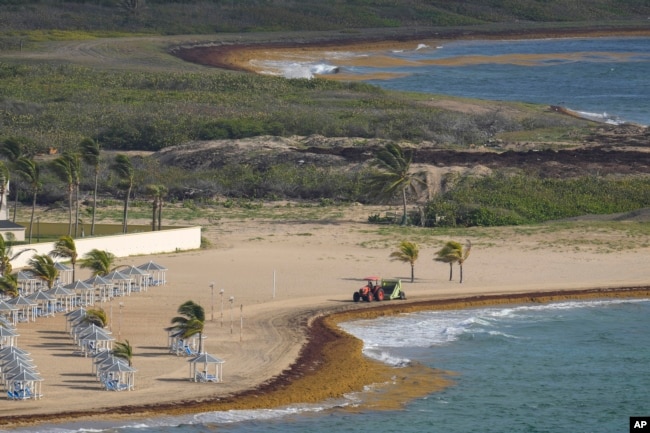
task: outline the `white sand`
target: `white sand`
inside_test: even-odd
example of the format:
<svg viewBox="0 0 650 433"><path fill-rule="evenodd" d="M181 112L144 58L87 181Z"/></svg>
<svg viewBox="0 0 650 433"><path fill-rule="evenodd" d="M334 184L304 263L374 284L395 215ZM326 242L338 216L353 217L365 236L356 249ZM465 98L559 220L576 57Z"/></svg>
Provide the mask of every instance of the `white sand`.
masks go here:
<svg viewBox="0 0 650 433"><path fill-rule="evenodd" d="M516 229L494 230L495 236L484 239L478 230L469 230L456 241L472 240L474 247L464 267L464 284L458 284L458 268L454 267L454 282L448 282L449 266L432 261L435 252L448 238L427 230L428 236L413 235L423 239L415 271L416 281L410 283L410 265L388 260L400 239L377 234L377 228L364 223L371 211L351 206L349 222L279 222L275 221L221 222L211 226L205 235L213 240L212 248L199 251L121 259L119 263L137 265L153 260L168 267L166 286L153 287L147 292L114 299L112 303L112 332L134 345L134 366L137 370L135 392L105 392L91 373L91 359L73 355L75 347L65 330L65 318L61 315L18 325L18 346L29 351L44 379L42 400L17 401L1 400L0 417L28 414L49 414L65 411L194 399L227 394L252 388L280 373L294 361L304 340L303 332L292 319L301 314L315 315L330 308L353 306L352 293L362 285L361 278L369 274L402 278L409 301L481 294L646 285L650 278L647 265L650 249L647 242L632 243L634 247L618 252L598 252L596 244L576 248L570 239L599 239L605 242L629 242L622 233L571 233L555 231L519 235ZM226 360L223 383L207 384L190 382L188 359L168 353L165 330L180 304L190 299L204 306L207 318L205 330L207 352ZM88 271L78 269L78 278L88 278ZM102 305L110 315L111 303ZM209 285L215 282L214 299ZM222 307L221 287L225 290ZM558 243L546 246L554 238ZM232 295L234 300L232 309L229 300Z"/></svg>

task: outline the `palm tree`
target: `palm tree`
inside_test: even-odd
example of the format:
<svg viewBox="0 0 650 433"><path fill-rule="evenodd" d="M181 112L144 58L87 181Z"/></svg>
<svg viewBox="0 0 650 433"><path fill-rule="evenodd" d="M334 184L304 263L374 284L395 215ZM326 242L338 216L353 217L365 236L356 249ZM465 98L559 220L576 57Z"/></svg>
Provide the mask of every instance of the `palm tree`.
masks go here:
<svg viewBox="0 0 650 433"><path fill-rule="evenodd" d="M129 366L132 366L133 348L130 344L128 340L125 340L125 342L116 342L111 354L116 357L127 361Z"/></svg>
<svg viewBox="0 0 650 433"><path fill-rule="evenodd" d="M27 252L36 251L33 249L25 249L21 250L13 255L12 246L5 241L4 237L0 233L0 275L7 277L12 272L12 268L11 261L17 258L23 254Z"/></svg>
<svg viewBox="0 0 650 433"><path fill-rule="evenodd" d="M102 308L93 308L87 310L85 315L82 321L89 324L93 324L101 328L105 328L108 323L108 318L104 309Z"/></svg>
<svg viewBox="0 0 650 433"><path fill-rule="evenodd" d="M77 153L70 153L71 163L70 163L72 170L73 179L75 194L75 203L74 236L77 237L79 230L79 223L80 203L79 196L80 192L81 174L81 156Z"/></svg>
<svg viewBox="0 0 650 433"><path fill-rule="evenodd" d="M186 339L194 335L199 334L199 353L203 353L202 346L202 335L205 323L205 313L203 307L190 300L182 304L177 311L181 316L177 316L171 319L172 326L166 329L169 330L176 331L181 338Z"/></svg>
<svg viewBox="0 0 650 433"><path fill-rule="evenodd" d="M18 287L17 274L8 274L8 275L0 277L0 293L5 296L14 297L19 294Z"/></svg>
<svg viewBox="0 0 650 433"><path fill-rule="evenodd" d="M450 264L450 268L454 263L458 263L460 268L460 283L463 283L463 265L469 256L472 246L471 241L467 240L467 243L464 248L460 243L453 241L448 241L442 249L436 253L437 256L434 260ZM450 271L450 281L452 276Z"/></svg>
<svg viewBox="0 0 650 433"><path fill-rule="evenodd" d="M392 260L398 260L406 263L410 263L411 269L411 282L414 283L414 265L418 258L419 254L419 246L412 242L406 241L402 241L399 246L398 250L391 253L390 256Z"/></svg>
<svg viewBox="0 0 650 433"><path fill-rule="evenodd" d="M163 185L158 186L159 190L158 209L158 217L157 215L158 221L157 220L158 225L157 230L161 231L162 213L162 209L164 201L164 199L166 196L168 191L167 187Z"/></svg>
<svg viewBox="0 0 650 433"><path fill-rule="evenodd" d="M371 193L387 199L391 199L400 192L403 206L403 214L401 224L405 225L407 221L407 193L416 193L425 183L423 172L411 173L412 152L404 152L400 146L393 143L389 143L385 147L378 151L370 165L377 167L377 171L370 176L369 182Z"/></svg>
<svg viewBox="0 0 650 433"><path fill-rule="evenodd" d="M457 256L458 256L456 252L458 249L462 249L462 245L457 242L453 241L449 241L436 253L436 257L434 257L434 261L436 261L444 263L448 263L450 268L449 277L449 281L452 281L453 277L453 264L457 262Z"/></svg>
<svg viewBox="0 0 650 433"><path fill-rule="evenodd" d="M29 243L32 243L33 224L36 205L37 195L41 188L40 175L40 167L38 163L32 159L25 157L19 157L14 163L16 172L28 182L32 193L32 206L29 229Z"/></svg>
<svg viewBox="0 0 650 433"><path fill-rule="evenodd" d="M75 176L74 159L69 152L53 160L54 170L59 178L61 180L66 183L68 196L69 218L68 236L72 236L72 231L73 221L72 217L73 213L73 195L75 183Z"/></svg>
<svg viewBox="0 0 650 433"><path fill-rule="evenodd" d="M29 261L29 266L36 277L47 283L48 288L52 288L59 275L59 270L57 269L53 260L49 255L34 255Z"/></svg>
<svg viewBox="0 0 650 433"><path fill-rule="evenodd" d="M129 157L123 154L118 154L115 158L114 162L111 168L120 178L120 185L125 191L123 217L123 233L127 233L127 228L128 209L130 196L134 183L135 171Z"/></svg>
<svg viewBox="0 0 650 433"><path fill-rule="evenodd" d="M113 268L113 264L115 260L115 255L107 251L94 249L84 255L81 261L81 268L90 269L92 272L92 276L104 276L111 272Z"/></svg>
<svg viewBox="0 0 650 433"><path fill-rule="evenodd" d="M49 254L53 257L58 257L70 259L73 271L72 280L75 281L76 279L76 266L78 255L74 239L70 236L61 236L54 244L54 248Z"/></svg>
<svg viewBox="0 0 650 433"><path fill-rule="evenodd" d="M95 223L97 203L97 196L100 162L100 157L101 155L99 143L96 142L88 138L82 140L79 145L83 161L93 168L94 176L93 203L91 226L91 236L94 236L95 232Z"/></svg>
<svg viewBox="0 0 650 433"><path fill-rule="evenodd" d="M160 192L160 185L148 184L145 189L148 196L152 197L152 231L156 231L157 213L159 208Z"/></svg>
<svg viewBox="0 0 650 433"><path fill-rule="evenodd" d="M0 161L0 211L4 203L4 198L8 188L10 175L9 176L9 171L7 167L4 163ZM8 218L8 212L7 215Z"/></svg>

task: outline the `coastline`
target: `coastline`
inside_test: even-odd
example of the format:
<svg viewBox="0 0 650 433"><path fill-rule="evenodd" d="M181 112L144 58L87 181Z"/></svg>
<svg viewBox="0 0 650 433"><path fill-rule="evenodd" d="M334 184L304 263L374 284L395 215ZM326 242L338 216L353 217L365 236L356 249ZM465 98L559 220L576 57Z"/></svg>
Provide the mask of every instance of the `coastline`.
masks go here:
<svg viewBox="0 0 650 433"><path fill-rule="evenodd" d="M374 35L337 35L312 37L305 35L298 40L292 41L281 40L264 42L254 41L231 42L220 44L211 43L177 47L171 50L174 55L188 62L221 69L244 72L260 73L261 69L255 66L253 62L291 58L295 56L317 55L325 50L332 52L350 51L355 52L378 52L401 49L413 49L413 43L424 41L431 45L452 40L506 40L596 37L650 36L650 27L631 27L615 26L611 28L541 28L535 27L527 28L492 30L471 29L459 30L441 28L431 29L421 29L417 32L394 34ZM329 79L345 80L352 78L330 74L321 76Z"/></svg>
<svg viewBox="0 0 650 433"><path fill-rule="evenodd" d="M362 353L362 342L338 328L338 323L429 310L446 310L533 303L545 303L572 300L628 298L650 298L650 286L638 287L622 287L480 295L470 297L429 299L403 303L361 304L362 308L334 309L323 313L306 325L307 342L302 346L299 357L289 368L269 382L229 396L149 405L126 405L98 410L63 411L57 414L12 416L8 419L4 417L0 418L0 426L12 429L48 423L62 424L96 420L97 415L104 420L131 420L155 416L176 416L211 411L247 410L263 409L286 406L293 404L315 403L343 397L347 393L360 392L364 386L374 383L384 384L381 393L371 401L367 400L361 405L376 410L395 410L414 399L423 397L453 384L452 373L417 365L412 365L397 369L365 357Z"/></svg>

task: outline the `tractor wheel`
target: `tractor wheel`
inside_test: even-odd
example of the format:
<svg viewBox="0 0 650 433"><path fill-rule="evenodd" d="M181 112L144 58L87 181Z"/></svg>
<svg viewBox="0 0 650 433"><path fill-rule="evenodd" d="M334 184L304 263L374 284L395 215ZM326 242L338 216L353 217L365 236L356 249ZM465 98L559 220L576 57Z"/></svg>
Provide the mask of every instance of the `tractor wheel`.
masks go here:
<svg viewBox="0 0 650 433"><path fill-rule="evenodd" d="M379 288L376 294L376 300L379 301L383 301L385 296L383 289Z"/></svg>
<svg viewBox="0 0 650 433"><path fill-rule="evenodd" d="M402 300L406 300L406 296L404 291L400 291L400 299Z"/></svg>
<svg viewBox="0 0 650 433"><path fill-rule="evenodd" d="M354 292L353 297L353 301L355 302L359 302L361 299L361 294L360 296L359 292Z"/></svg>
<svg viewBox="0 0 650 433"><path fill-rule="evenodd" d="M368 293L365 299L368 302L372 302L374 298L372 292L368 292Z"/></svg>

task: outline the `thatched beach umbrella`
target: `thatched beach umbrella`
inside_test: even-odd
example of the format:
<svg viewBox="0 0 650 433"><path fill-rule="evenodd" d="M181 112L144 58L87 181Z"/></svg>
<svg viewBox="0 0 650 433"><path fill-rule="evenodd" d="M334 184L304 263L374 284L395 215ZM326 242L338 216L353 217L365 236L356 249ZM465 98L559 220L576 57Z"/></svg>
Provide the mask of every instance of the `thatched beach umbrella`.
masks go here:
<svg viewBox="0 0 650 433"><path fill-rule="evenodd" d="M113 294L119 296L130 295L131 289L131 277L124 274L119 271L113 271L108 274L104 276L104 279L111 281L114 286L116 286L116 292Z"/></svg>
<svg viewBox="0 0 650 433"><path fill-rule="evenodd" d="M80 304L85 306L94 304L94 298L95 288L91 285L83 281L78 280L64 286L64 288L68 290L73 291L78 295L78 299L80 300Z"/></svg>
<svg viewBox="0 0 650 433"><path fill-rule="evenodd" d="M150 273L139 268L134 266L129 266L128 268L120 270L121 273L128 276L132 279L133 283L132 290L137 291L147 291L151 277Z"/></svg>
<svg viewBox="0 0 650 433"><path fill-rule="evenodd" d="M22 270L17 273L17 281L21 291L24 294L30 294L39 288L41 284L41 280L31 271L27 270Z"/></svg>
<svg viewBox="0 0 650 433"><path fill-rule="evenodd" d="M112 281L108 280L103 277L99 275L96 275L84 281L85 283L90 285L94 287L97 291L100 298L100 302L109 301L113 296L113 285Z"/></svg>
<svg viewBox="0 0 650 433"><path fill-rule="evenodd" d="M60 285L57 285L51 289L44 292L52 296L56 299L56 306L55 310L61 312L61 311L66 312L70 311L70 309L74 307L74 301L76 294Z"/></svg>
<svg viewBox="0 0 650 433"><path fill-rule="evenodd" d="M138 268L147 272L151 274L151 278L149 283L154 286L166 284L166 272L168 269L164 266L159 264L152 261L148 261L150 262L137 266Z"/></svg>
<svg viewBox="0 0 650 433"><path fill-rule="evenodd" d="M202 353L188 361L190 364L190 380L205 382L222 382L223 378L222 371L222 367L225 362L224 360L207 353ZM214 366L214 374L211 374L208 370L208 366ZM202 369L198 370L201 365Z"/></svg>
<svg viewBox="0 0 650 433"><path fill-rule="evenodd" d="M16 330L6 327L0 326L0 347L8 347L15 346L17 338L19 335Z"/></svg>
<svg viewBox="0 0 650 433"><path fill-rule="evenodd" d="M121 360L117 360L117 361L101 370L103 371L101 372L118 381L113 384L117 387L113 390L133 390L135 385L135 374L137 370Z"/></svg>
<svg viewBox="0 0 650 433"><path fill-rule="evenodd" d="M8 323L13 324L11 325L16 325L17 321L17 317L19 309L16 307L9 304L2 300L0 300L0 316L4 317Z"/></svg>
<svg viewBox="0 0 650 433"><path fill-rule="evenodd" d="M59 272L58 276L60 284L68 284L72 282L73 274L73 268L69 266L59 262L54 262L54 266Z"/></svg>
<svg viewBox="0 0 650 433"><path fill-rule="evenodd" d="M37 316L45 316L54 315L54 310L56 302L56 298L46 292L39 290L26 297L37 304Z"/></svg>
<svg viewBox="0 0 650 433"><path fill-rule="evenodd" d="M18 314L19 318L18 321L29 321L30 316L34 322L35 321L37 304L33 301L32 301L21 295L20 295L5 301L9 304L13 306L19 310Z"/></svg>

